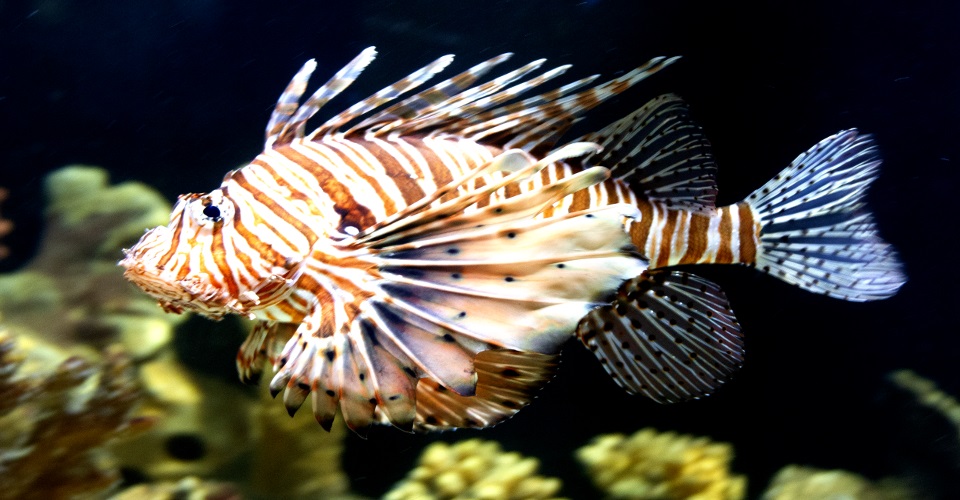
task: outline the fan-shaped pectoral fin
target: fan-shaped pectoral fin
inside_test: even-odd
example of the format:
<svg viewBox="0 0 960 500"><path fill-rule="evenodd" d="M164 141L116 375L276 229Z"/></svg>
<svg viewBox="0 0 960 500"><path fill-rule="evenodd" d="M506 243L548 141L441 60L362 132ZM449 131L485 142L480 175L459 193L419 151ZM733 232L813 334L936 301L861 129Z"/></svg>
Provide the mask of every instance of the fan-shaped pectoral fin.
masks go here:
<svg viewBox="0 0 960 500"><path fill-rule="evenodd" d="M363 437L366 428L384 416L391 423L401 429L411 431L415 415L417 374L412 363L405 355L376 333L374 324L362 312L355 317L339 321L340 328L335 332L321 321L322 309L318 307L307 316L287 342L274 365L277 372L270 384L271 393L275 395L283 392L283 401L291 415L297 411L310 395L312 412L322 427L329 430L335 417L338 405L346 425ZM377 417L378 406L381 416Z"/></svg>

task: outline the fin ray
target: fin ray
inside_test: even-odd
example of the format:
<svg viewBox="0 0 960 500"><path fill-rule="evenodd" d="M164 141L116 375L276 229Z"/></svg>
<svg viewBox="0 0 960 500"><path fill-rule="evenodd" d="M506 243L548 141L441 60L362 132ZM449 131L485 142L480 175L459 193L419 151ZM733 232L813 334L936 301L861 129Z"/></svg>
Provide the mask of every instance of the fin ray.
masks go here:
<svg viewBox="0 0 960 500"><path fill-rule="evenodd" d="M715 180L716 171L709 145L700 128L690 117L686 104L677 96L668 94L657 97L629 115L596 132L585 135L578 140L600 143L602 150L584 159L586 165L602 165L610 168L615 177L628 183L638 195L650 199L668 200L673 204L695 209L714 208L717 191Z"/></svg>
<svg viewBox="0 0 960 500"><path fill-rule="evenodd" d="M553 355L498 349L483 351L476 357L475 365L478 376L476 394L471 397L465 397L445 389L429 379L422 379L417 388L417 414L415 429L422 432L463 428L486 428L497 424L509 418L532 401L541 388L552 379L558 366L559 356Z"/></svg>
<svg viewBox="0 0 960 500"><path fill-rule="evenodd" d="M855 130L847 130L826 138L798 157L784 170L746 199L761 225L760 240L756 263L758 269L789 283L807 290L851 301L879 300L893 296L906 281L901 265L892 247L880 238L872 216L866 211L864 197L869 186L878 174L880 159L870 136L861 135Z"/></svg>
<svg viewBox="0 0 960 500"><path fill-rule="evenodd" d="M629 392L642 394L662 403L683 401L708 395L723 383L728 376L742 365L743 345L740 329L721 289L710 281L688 273L663 271L647 271L623 284L612 304L594 310L579 323L577 336L600 360L604 368L619 385Z"/></svg>
<svg viewBox="0 0 960 500"><path fill-rule="evenodd" d="M330 100L351 85L376 56L375 47L369 47L364 50L311 95L302 105L298 105L298 101L305 91L310 76L316 68L316 61L311 58L295 76L281 96L268 123L266 131L266 149L289 143L294 139L304 137L305 122L312 117Z"/></svg>
<svg viewBox="0 0 960 500"><path fill-rule="evenodd" d="M495 66L500 64L511 57L513 53L505 53L490 59L469 69L430 88L406 99L370 117L357 125L356 129L368 129L372 131L376 128L376 133L381 134L393 130L388 124L392 123L396 124L409 123L428 114L434 109L441 106L472 85ZM382 129L375 127L381 124L385 124Z"/></svg>
<svg viewBox="0 0 960 500"><path fill-rule="evenodd" d="M490 197L495 190L535 174L548 164L595 150L595 144L573 143L536 163L523 151L507 151L479 170L485 173L504 172L483 185L471 182L478 174L475 170L438 189L435 193L354 237L335 241L333 255L351 262L351 271L337 277L355 287L349 294L333 295L332 304L319 304L285 345L274 366L278 370L269 388L276 394L284 390L284 402L293 413L312 392L314 413L322 426L329 427L338 402L346 424L360 434L376 417L408 430L420 415L420 402L413 402L414 387L441 386L459 398L475 395L479 378L474 360L489 349L523 349L549 356L572 335L583 315L609 297L622 282L646 268L644 260L638 258L623 227L625 217L636 216L636 207L614 205L547 218L536 218L541 211L563 197L606 179L607 170L599 166L507 199ZM331 264L319 258L304 262L304 275L320 277L332 271ZM498 402L484 412L501 416L510 415ZM452 281L454 272L463 274L458 284ZM446 193L457 193L450 200L440 201ZM508 249L509 260L499 257ZM401 396L392 406L391 396Z"/></svg>
<svg viewBox="0 0 960 500"><path fill-rule="evenodd" d="M678 59L658 57L621 76L582 91L595 77L584 78L523 100L521 96L566 72L570 65L559 66L525 80L528 75L542 65L544 60L540 59L479 85L473 85L489 69L507 59L510 54L504 54L473 67L424 91L401 100L401 95L419 86L448 65L453 56L445 56L356 104L324 123L306 137L313 140L319 136L337 133L352 134L418 134L438 133L443 135L483 137L486 143L531 151L543 152L553 147L559 138L579 116L601 103L622 92ZM334 78L297 110L296 102L304 92L307 79L315 67L314 61L304 67L284 93L268 126L268 146L302 136L303 123L323 104L353 80L373 58L375 52L370 48L341 71L343 78ZM361 119L357 125L344 132L339 129L354 119ZM388 107L374 114L376 108L391 103Z"/></svg>
<svg viewBox="0 0 960 500"><path fill-rule="evenodd" d="M331 118L309 135L311 139L338 129L352 120L396 99L404 93L420 86L451 63L453 59L453 55L445 55L427 65L395 83L384 88L367 98L351 106L346 110Z"/></svg>

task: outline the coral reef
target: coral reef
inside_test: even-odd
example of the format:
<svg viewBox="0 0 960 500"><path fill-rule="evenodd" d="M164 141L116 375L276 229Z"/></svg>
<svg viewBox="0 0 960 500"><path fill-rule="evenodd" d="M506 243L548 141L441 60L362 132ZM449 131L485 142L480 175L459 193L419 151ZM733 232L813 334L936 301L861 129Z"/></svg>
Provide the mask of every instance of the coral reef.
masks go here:
<svg viewBox="0 0 960 500"><path fill-rule="evenodd" d="M55 367L52 373L30 372L26 356L15 350L14 341L6 331L0 331L0 471L0 493L6 498L71 498L105 491L117 484L120 478L119 470L99 448L113 438L144 430L153 423L150 419L131 417L131 412L141 392L135 381L129 358L116 351L106 353L102 366L98 368L78 358L69 358ZM43 368L43 363L35 363L35 367Z"/></svg>
<svg viewBox="0 0 960 500"><path fill-rule="evenodd" d="M116 342L120 342L135 359L147 359L169 343L177 316L163 314L153 301L125 282L116 264L123 246L136 241L145 228L165 223L171 207L156 191L142 184L129 182L111 186L106 171L95 167L69 166L51 173L45 180L47 203L45 232L38 255L21 270L0 276L0 311L20 335L43 339L63 348L65 355L77 354L88 356L91 351L77 352L72 348L94 347L94 353Z"/></svg>
<svg viewBox="0 0 960 500"><path fill-rule="evenodd" d="M291 417L283 406L270 399L267 378L260 389L260 404L256 407L257 442L270 444L257 446L254 450L250 486L254 494L264 498L306 499L311 498L340 499L358 498L349 494L349 479L340 465L346 428L342 418L336 419L329 432L324 432L319 429L313 415L307 412L299 412Z"/></svg>
<svg viewBox="0 0 960 500"><path fill-rule="evenodd" d="M109 184L106 170L84 166L69 166L48 174L44 184L47 200L45 233L38 254L21 270L0 276L0 313L9 327L17 332L20 351L28 353L21 371L31 372L33 367L97 363L117 345L137 363L129 371L145 386L144 404L138 411L143 418L158 422L151 431L127 440L111 443L111 459L121 468L152 478L180 478L187 474L208 472L245 450L234 441L247 435L228 424L247 412L248 404L236 411L238 389L230 391L217 386L211 393L217 396L207 399L175 357L170 346L175 326L184 317L165 314L154 301L126 282L115 262L122 256L122 247L136 241L145 229L166 222L171 207L155 190L138 183ZM24 435L28 428L10 433ZM215 426L220 432L206 433ZM111 357L104 361L111 367ZM38 404L31 399L26 405Z"/></svg>
<svg viewBox="0 0 960 500"><path fill-rule="evenodd" d="M350 499L349 481L340 464L346 430L339 420L329 433L321 431L310 414L304 413L291 419L284 407L270 400L266 387L261 387L259 400L239 385L190 372L175 360L166 357L140 365L140 372L146 394L143 413L157 417L158 423L154 429L135 438L117 442L110 449L122 467L148 480L168 484L188 476L213 477L232 481L238 489L260 498L313 498Z"/></svg>
<svg viewBox="0 0 960 500"><path fill-rule="evenodd" d="M562 485L560 480L535 475L540 462L534 458L524 457L517 453L504 453L496 442L471 439L451 445L443 442L433 443L424 450L416 467L383 498L387 500L414 500L467 498L496 500L519 499L541 499L554 498Z"/></svg>
<svg viewBox="0 0 960 500"><path fill-rule="evenodd" d="M204 481L192 476L178 481L159 482L151 484L143 484L130 487L111 497L111 500L239 500L243 497L235 486L227 483Z"/></svg>
<svg viewBox="0 0 960 500"><path fill-rule="evenodd" d="M192 355L208 366L209 352L191 340L180 361L170 345L182 316L164 314L150 298L125 282L116 264L123 246L136 241L144 229L165 223L171 207L153 189L137 183L109 184L105 170L74 165L53 173L44 181L48 198L46 233L38 255L21 270L0 276L0 314L17 337L16 352L10 335L0 327L0 498L41 498L102 495L118 485L121 476L148 481L115 494L115 499L152 498L309 498L354 499L342 462L346 430L338 418L331 433L320 432L307 412L291 419L282 406L266 400L267 389L261 386L257 396L233 381L209 375L220 372L187 369ZM664 499L739 499L746 495L746 478L729 472L733 447L701 437L644 429L632 435L602 435L576 453L596 486L609 498ZM900 370L889 377L900 393L896 403L922 415L911 414L909 438L915 441L932 417L939 422L936 454L898 447L900 479L869 480L850 472L788 465L772 481L763 498L773 500L835 496L889 500L951 489L960 459L960 403L914 372ZM499 443L474 439L452 444L437 442L426 448L414 469L385 496L389 499L480 498L484 499L555 498L562 486L560 479L538 476L538 459L502 451ZM0 216L0 239L10 232L11 224ZM177 340L186 340L184 324ZM0 187L0 203L7 193Z"/></svg>
<svg viewBox="0 0 960 500"><path fill-rule="evenodd" d="M123 468L149 480L177 480L186 476L223 477L232 470L237 469L251 449L258 446L253 430L252 406L255 400L249 397L239 384L214 379L188 371L170 355L141 364L139 373L144 387L145 399L141 412L158 420L154 429L132 439L120 441L111 446L111 451Z"/></svg>
<svg viewBox="0 0 960 500"><path fill-rule="evenodd" d="M217 478L235 481L236 492L249 490L264 497L305 498L348 498L349 485L340 463L344 431L338 426L332 434L317 431L315 422L292 421L279 405L263 405L240 384L191 371L178 359L171 344L176 328L185 316L165 314L150 298L125 281L116 263L124 246L136 242L145 228L166 224L171 206L153 189L134 182L110 185L105 169L71 165L56 171L44 179L47 201L45 233L38 254L21 270L0 276L0 316L17 335L19 351L27 354L15 363L11 357L2 365L29 374L49 366L61 366L48 382L33 384L5 379L0 406L3 415L0 487L1 498L7 490L19 493L48 478L74 490L54 491L53 496L94 490L117 483L119 470L132 479L152 482L125 491L128 498L144 493L156 498L230 494L232 489L206 483L180 482L184 477ZM151 430L100 446L114 434L107 429L119 418L120 403L95 391L88 401L105 405L102 421L87 425L102 436L98 442L86 434L64 433L71 443L63 444L53 438L66 417L79 424L87 417L57 406L74 386L101 383L100 393L109 390L132 406L133 393L119 391L134 378L139 381L136 397L140 402L132 422L152 422ZM68 448L73 455L94 457L86 470L40 452L23 451L38 440L46 449ZM49 471L32 472L38 466L35 457L68 466L57 469L64 474L87 474L89 478L64 479ZM104 362L105 375L97 377L92 366ZM131 359L117 357L116 350L127 352ZM6 473L23 469L25 473L14 476Z"/></svg>
<svg viewBox="0 0 960 500"><path fill-rule="evenodd" d="M952 396L938 389L936 383L921 376L910 370L899 370L889 374L889 379L899 387L912 393L916 399L917 403L937 411L955 426L960 434L960 403Z"/></svg>
<svg viewBox="0 0 960 500"><path fill-rule="evenodd" d="M795 465L783 467L775 476L761 498L765 500L800 500L820 498L830 498L856 500L906 500L917 497L906 486L894 479L887 479L874 483L856 473L840 470L825 470Z"/></svg>
<svg viewBox="0 0 960 500"><path fill-rule="evenodd" d="M588 445L577 450L576 456L586 468L595 485L610 498L635 499L740 499L746 495L746 477L729 473L729 465L733 455L732 445L722 443L715 443L705 438L678 434L671 432L660 433L647 427L631 435L611 434L598 436Z"/></svg>
<svg viewBox="0 0 960 500"><path fill-rule="evenodd" d="M889 449L890 467L901 477L908 481L919 497L928 498L952 498L960 488L960 404L955 397L938 388L936 383L910 370L897 370L886 376L889 383L881 401L884 405L880 411L888 419L892 421L891 427L904 430L887 434L884 441Z"/></svg>

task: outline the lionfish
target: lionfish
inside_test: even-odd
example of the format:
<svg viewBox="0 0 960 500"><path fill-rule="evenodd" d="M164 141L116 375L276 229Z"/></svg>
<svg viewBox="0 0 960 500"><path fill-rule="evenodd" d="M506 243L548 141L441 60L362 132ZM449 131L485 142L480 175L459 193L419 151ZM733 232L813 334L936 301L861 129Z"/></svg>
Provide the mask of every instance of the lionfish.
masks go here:
<svg viewBox="0 0 960 500"><path fill-rule="evenodd" d="M711 394L743 361L743 337L721 288L700 276L670 268L690 264L744 264L810 291L856 302L891 297L905 281L893 249L879 238L863 198L881 163L871 138L849 129L820 141L741 203L718 207L710 147L679 97L663 95L603 129L561 144L560 139L584 113L677 60L659 57L608 82L591 86L597 75L530 96L530 92L567 71L566 65L537 74L541 59L479 84L481 77L512 55L499 55L422 91L410 93L452 62L448 54L360 101L306 134L305 123L356 79L377 54L371 46L301 103L316 61L308 60L283 92L267 125L265 150L247 165L228 173L217 190L179 196L168 225L149 230L121 262L127 276L171 312L193 311L215 319L234 312L257 322L236 356L241 379L253 383L268 362L276 372L268 386L293 415L309 397L319 425L329 430L338 408L347 426L362 434L372 423L388 423L405 430L487 427L508 418L528 403L556 370L560 346L573 335L579 338L623 389L669 403Z"/></svg>

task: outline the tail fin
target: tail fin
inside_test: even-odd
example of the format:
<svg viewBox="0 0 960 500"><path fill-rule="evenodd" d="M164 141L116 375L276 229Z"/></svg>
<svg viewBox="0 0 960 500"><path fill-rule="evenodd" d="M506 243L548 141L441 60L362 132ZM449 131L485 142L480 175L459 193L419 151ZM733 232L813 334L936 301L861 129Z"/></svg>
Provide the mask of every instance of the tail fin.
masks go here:
<svg viewBox="0 0 960 500"><path fill-rule="evenodd" d="M851 301L868 301L891 297L907 281L892 247L879 237L871 215L865 208L864 194L876 175L881 162L872 139L853 130L847 130L826 138L798 157L788 167L745 200L753 209L761 226L756 263L757 268L771 275L807 290Z"/></svg>

